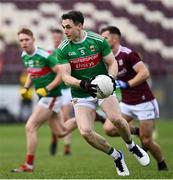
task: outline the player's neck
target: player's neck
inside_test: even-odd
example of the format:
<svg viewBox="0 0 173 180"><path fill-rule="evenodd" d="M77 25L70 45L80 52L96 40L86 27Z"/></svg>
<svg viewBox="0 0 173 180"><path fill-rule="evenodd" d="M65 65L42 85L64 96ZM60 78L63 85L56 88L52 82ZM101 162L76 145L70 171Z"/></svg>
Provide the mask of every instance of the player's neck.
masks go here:
<svg viewBox="0 0 173 180"><path fill-rule="evenodd" d="M114 55L116 55L119 49L120 45L114 45L116 46L112 47L112 51Z"/></svg>
<svg viewBox="0 0 173 180"><path fill-rule="evenodd" d="M36 47L34 45L30 50L26 52L27 54L31 56L32 55L35 53L36 49Z"/></svg>
<svg viewBox="0 0 173 180"><path fill-rule="evenodd" d="M73 41L75 42L79 43L77 42L81 42L85 39L86 35L86 32L83 30L81 30L78 37Z"/></svg>
<svg viewBox="0 0 173 180"><path fill-rule="evenodd" d="M116 46L115 45L112 49L113 54L116 54L117 53L119 48Z"/></svg>

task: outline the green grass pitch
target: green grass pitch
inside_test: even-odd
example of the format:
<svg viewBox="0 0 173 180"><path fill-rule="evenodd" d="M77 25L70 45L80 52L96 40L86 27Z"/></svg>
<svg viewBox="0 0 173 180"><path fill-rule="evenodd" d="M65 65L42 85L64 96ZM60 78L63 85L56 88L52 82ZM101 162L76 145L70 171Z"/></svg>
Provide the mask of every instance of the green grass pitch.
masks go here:
<svg viewBox="0 0 173 180"><path fill-rule="evenodd" d="M63 151L63 142L61 139L58 145L58 153L54 156L49 156L50 131L47 124L40 128L39 133L39 142L36 156L35 165L35 169L34 173L29 174L25 173L16 174L10 172L10 170L17 167L24 162L25 154L25 134L24 125L4 125L0 124L0 178L11 179L80 179L116 179L123 178L118 176L114 167L113 161L110 157L103 153L96 150L87 144L82 138L79 134L78 130L74 130L72 137L72 155L64 158ZM102 129L102 125L96 122L96 130L100 133L113 145L124 152L126 161L130 171L130 176L124 178L134 179L169 179L173 178L173 131L172 133L173 125L173 121L157 121L157 128L158 136L157 141L161 146L163 152L167 161L169 168L169 172L158 172L156 166L156 162L150 155L151 159L150 165L146 167L142 167L138 164L133 156L128 152L124 143L120 138L111 138L105 135ZM140 143L138 139L135 136L135 142Z"/></svg>

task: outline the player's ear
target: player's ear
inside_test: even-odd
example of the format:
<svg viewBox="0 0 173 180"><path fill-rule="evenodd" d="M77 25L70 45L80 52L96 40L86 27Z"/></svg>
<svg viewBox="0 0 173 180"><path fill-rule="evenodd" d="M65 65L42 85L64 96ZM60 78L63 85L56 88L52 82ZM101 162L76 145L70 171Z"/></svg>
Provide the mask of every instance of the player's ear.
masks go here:
<svg viewBox="0 0 173 180"><path fill-rule="evenodd" d="M78 29L83 29L83 26L80 22L78 26L80 28Z"/></svg>

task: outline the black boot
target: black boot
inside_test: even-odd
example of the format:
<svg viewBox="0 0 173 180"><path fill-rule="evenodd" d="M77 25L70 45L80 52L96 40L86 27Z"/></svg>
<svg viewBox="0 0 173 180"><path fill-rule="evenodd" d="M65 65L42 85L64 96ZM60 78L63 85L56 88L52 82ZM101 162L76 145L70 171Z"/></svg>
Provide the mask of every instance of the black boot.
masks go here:
<svg viewBox="0 0 173 180"><path fill-rule="evenodd" d="M164 159L163 161L157 163L158 169L160 171L168 171L168 168L166 163Z"/></svg>

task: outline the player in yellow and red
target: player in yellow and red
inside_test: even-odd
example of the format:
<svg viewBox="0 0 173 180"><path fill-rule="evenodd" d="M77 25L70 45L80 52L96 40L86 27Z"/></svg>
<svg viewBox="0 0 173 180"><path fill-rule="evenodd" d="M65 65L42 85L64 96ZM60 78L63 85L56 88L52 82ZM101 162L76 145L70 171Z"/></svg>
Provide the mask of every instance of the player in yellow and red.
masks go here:
<svg viewBox="0 0 173 180"><path fill-rule="evenodd" d="M34 35L30 29L22 28L18 33L19 42L22 50L23 50L22 55L22 59L25 66L27 70L28 76L24 86L21 90L21 95L26 97L29 92L28 90L31 86L33 84L36 90L36 92L40 99L37 105L33 111L26 124L26 136L27 140L26 151L26 159L24 164L18 168L11 171L14 172L33 172L34 168L34 162L37 145L37 131L42 124L47 120L51 129L55 134L60 136L64 136L73 129L75 121L74 119L68 121L65 127L63 119L61 112L61 103L62 105L61 96L61 89L59 85L62 81L61 75L59 72L59 66L56 64L58 63L56 58L47 52L40 48L34 45L35 41Z"/></svg>

